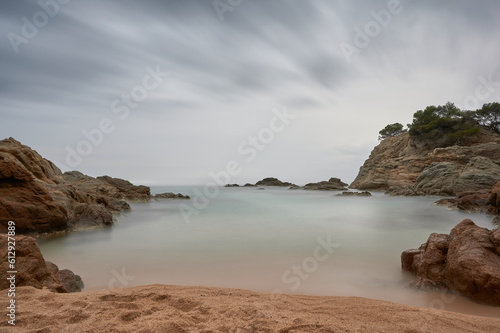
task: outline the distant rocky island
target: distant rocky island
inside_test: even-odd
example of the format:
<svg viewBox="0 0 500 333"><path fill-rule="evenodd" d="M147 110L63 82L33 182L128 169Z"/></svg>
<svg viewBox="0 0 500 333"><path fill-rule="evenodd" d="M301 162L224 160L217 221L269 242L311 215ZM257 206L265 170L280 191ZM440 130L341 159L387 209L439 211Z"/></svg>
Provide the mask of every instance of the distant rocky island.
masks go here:
<svg viewBox="0 0 500 333"><path fill-rule="evenodd" d="M284 182L276 178L272 177L268 177L256 182L255 185L247 183L243 187L269 186L274 187L288 187L291 189L299 189L321 191L346 191L348 184L343 182L338 178L331 178L327 181L322 181L315 183L309 183L302 187L292 183L288 182ZM241 187L240 185L236 184L228 184L224 187Z"/></svg>

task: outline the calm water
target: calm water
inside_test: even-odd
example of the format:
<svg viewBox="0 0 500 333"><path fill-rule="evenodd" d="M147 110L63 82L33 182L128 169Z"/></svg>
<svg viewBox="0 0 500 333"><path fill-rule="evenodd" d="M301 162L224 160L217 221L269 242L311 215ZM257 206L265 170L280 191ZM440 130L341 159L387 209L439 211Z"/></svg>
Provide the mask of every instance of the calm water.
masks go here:
<svg viewBox="0 0 500 333"><path fill-rule="evenodd" d="M469 214L434 206L435 197L417 198L389 197L375 192L373 197L336 197L335 193L271 188L260 190L253 188L221 188L219 195L187 223L180 213L179 204L193 205L189 200L166 200L132 205L133 212L118 217L115 227L90 232L74 233L66 236L38 241L45 258L82 276L88 290L124 287L156 283L165 284L229 287L268 292L279 292L315 295L358 296L474 314L500 317L500 309L476 304L464 298L446 294L416 292L403 286L410 278L400 270L400 255L402 251L420 246L432 232L447 233L464 218L471 218L480 226L492 228L491 217L479 214ZM193 195L193 187L152 188L154 193L173 191ZM320 244L329 242L335 244L327 248L331 254Z"/></svg>

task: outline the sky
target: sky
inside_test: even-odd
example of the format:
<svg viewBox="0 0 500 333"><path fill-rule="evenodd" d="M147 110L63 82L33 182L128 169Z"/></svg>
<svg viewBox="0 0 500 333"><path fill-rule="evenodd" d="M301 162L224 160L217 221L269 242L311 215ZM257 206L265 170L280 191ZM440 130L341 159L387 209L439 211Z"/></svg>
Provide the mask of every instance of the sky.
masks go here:
<svg viewBox="0 0 500 333"><path fill-rule="evenodd" d="M337 177L351 183L378 140L378 132L389 123L411 123L413 113L430 105L443 105L449 100L464 109L475 109L488 102L500 101L500 2L496 0L400 0L371 1L310 0L192 0L138 1L50 0L28 1L17 0L0 2L0 139L13 137L55 163L62 171L77 170L92 176L108 175L147 185L175 185L204 184L208 182L253 183L265 177L274 177L301 185Z"/></svg>

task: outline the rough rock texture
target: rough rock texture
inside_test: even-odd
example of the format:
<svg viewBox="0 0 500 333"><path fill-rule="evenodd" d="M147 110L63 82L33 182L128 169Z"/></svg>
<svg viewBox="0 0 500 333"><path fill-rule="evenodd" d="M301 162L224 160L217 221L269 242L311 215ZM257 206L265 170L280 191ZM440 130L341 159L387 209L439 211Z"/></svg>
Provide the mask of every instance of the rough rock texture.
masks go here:
<svg viewBox="0 0 500 333"><path fill-rule="evenodd" d="M84 284L80 276L75 274L70 270L67 269L59 270L58 266L53 263L49 261L46 261L46 265L49 270L57 279L64 287L68 292L80 292L84 288Z"/></svg>
<svg viewBox="0 0 500 333"><path fill-rule="evenodd" d="M157 200L160 199L189 199L191 198L187 195L184 195L180 193L174 194L176 193L170 192L165 192L167 193L162 193L154 195L153 198Z"/></svg>
<svg viewBox="0 0 500 333"><path fill-rule="evenodd" d="M79 276L68 270L59 271L56 265L45 261L34 238L27 236L15 235L15 269L17 272L15 275L16 287L25 286L31 286L40 289L45 287L54 292L66 293L67 292L79 291L82 289L73 288L74 284L83 287L83 283ZM9 240L7 234L0 234L0 290L9 288L10 283L6 278L10 276L7 272L13 270L9 267L8 258L8 244Z"/></svg>
<svg viewBox="0 0 500 333"><path fill-rule="evenodd" d="M306 190L319 190L330 191L330 190L334 191L343 190L347 190L347 186L349 185L343 182L338 178L331 178L327 181L323 181L315 183L310 183L306 184L303 188Z"/></svg>
<svg viewBox="0 0 500 333"><path fill-rule="evenodd" d="M12 138L0 140L0 232L6 233L8 221L13 220L16 224L16 233L41 233L99 227L113 224L113 212L120 212L130 210L130 206L124 200L144 200L150 196L148 187L142 186L135 186L126 181L105 176L97 179L75 171L63 174L53 163L43 158L35 151Z"/></svg>
<svg viewBox="0 0 500 333"><path fill-rule="evenodd" d="M272 186L287 187L293 185L295 185L294 184L287 182L283 182L276 178L270 177L266 178L265 178L259 181L254 185L259 186Z"/></svg>
<svg viewBox="0 0 500 333"><path fill-rule="evenodd" d="M402 268L417 275L417 279L411 284L416 287L426 289L430 287L435 287L441 289L448 289L462 294L475 301L489 305L500 306L500 229L490 230L476 226L473 221L466 219L453 228L450 234L431 234L427 242L418 249L404 251L401 256Z"/></svg>
<svg viewBox="0 0 500 333"><path fill-rule="evenodd" d="M412 138L406 133L383 140L372 152L369 158L360 169L358 175L350 187L362 190L384 190L393 195L456 195L466 191L489 189L500 179L500 135L481 127L479 133L470 138L464 146L435 147L429 142L421 142Z"/></svg>
<svg viewBox="0 0 500 333"><path fill-rule="evenodd" d="M257 185L252 184L248 183L247 183L243 186L246 187L256 187Z"/></svg>
<svg viewBox="0 0 500 333"><path fill-rule="evenodd" d="M493 215L500 215L500 182L498 182L489 190L485 190L465 192L452 199L442 199L437 201L436 204L471 212L482 212Z"/></svg>
<svg viewBox="0 0 500 333"><path fill-rule="evenodd" d="M353 192L345 191L340 194L337 194L337 196L359 196L368 197L373 195L371 193L367 191L359 192Z"/></svg>
<svg viewBox="0 0 500 333"><path fill-rule="evenodd" d="M228 184L224 185L224 187L240 187L240 185L236 184Z"/></svg>

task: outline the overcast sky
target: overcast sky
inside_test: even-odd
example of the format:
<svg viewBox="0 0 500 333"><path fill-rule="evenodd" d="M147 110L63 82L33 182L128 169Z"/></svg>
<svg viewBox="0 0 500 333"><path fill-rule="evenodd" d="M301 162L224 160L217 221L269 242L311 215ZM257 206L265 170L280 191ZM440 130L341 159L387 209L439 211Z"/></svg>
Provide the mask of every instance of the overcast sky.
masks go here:
<svg viewBox="0 0 500 333"><path fill-rule="evenodd" d="M269 175L300 184L336 177L350 183L377 142L378 131L392 122L410 123L414 112L427 106L453 102L462 107L500 100L500 64L500 2L496 0L465 1L401 0L399 6L394 1L216 0L126 1L41 0L41 4L52 3L43 10L37 1L17 1L0 2L0 136L14 138L31 147L65 171L75 169L93 176L106 174L149 185L203 184L210 179L209 173L225 170L229 161L239 162L230 183L254 182ZM483 80L494 82L481 87Z"/></svg>

